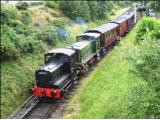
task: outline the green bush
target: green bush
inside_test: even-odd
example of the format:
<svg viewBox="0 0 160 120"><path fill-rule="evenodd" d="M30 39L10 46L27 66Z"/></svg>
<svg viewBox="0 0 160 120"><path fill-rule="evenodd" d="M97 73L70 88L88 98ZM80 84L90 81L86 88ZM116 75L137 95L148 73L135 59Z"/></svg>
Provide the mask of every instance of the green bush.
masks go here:
<svg viewBox="0 0 160 120"><path fill-rule="evenodd" d="M37 40L36 37L30 36L28 36L25 40L22 50L23 50L23 53L32 53L36 52L34 53L39 52L43 52L45 48L44 48L43 44L45 43L42 43L42 41Z"/></svg>
<svg viewBox="0 0 160 120"><path fill-rule="evenodd" d="M11 24L15 27L11 28L11 27L6 25L2 25L1 34L2 39L1 42L1 58L2 60L9 59L18 59L22 54L26 53L30 53L43 52L45 48L44 47L42 41L40 41L37 39L35 31L33 32L32 28L23 27L21 32L18 28L21 28L22 27L19 27L19 22L15 21L14 22L14 23L18 23L18 27L17 26L17 24ZM27 37L26 35L26 30L30 31L27 33L28 35ZM17 28L18 30L17 32Z"/></svg>
<svg viewBox="0 0 160 120"><path fill-rule="evenodd" d="M25 30L25 26L24 25L21 21L15 20L10 20L8 24L9 26L15 30L17 34L23 34Z"/></svg>
<svg viewBox="0 0 160 120"><path fill-rule="evenodd" d="M98 7L99 11L100 11L98 16L97 19L102 19L107 18L114 8L115 6L112 1L97 1L99 8Z"/></svg>
<svg viewBox="0 0 160 120"><path fill-rule="evenodd" d="M151 33L155 34L153 32L157 31L158 32L159 31L156 26L158 25L159 27L158 23L155 18L144 18L140 23L139 27L137 31L136 42L138 43L145 38L146 35Z"/></svg>
<svg viewBox="0 0 160 120"><path fill-rule="evenodd" d="M65 15L69 17L73 20L74 20L78 17L82 17L84 20L89 21L90 19L90 12L89 7L87 1L58 1L59 8L60 8Z"/></svg>
<svg viewBox="0 0 160 120"><path fill-rule="evenodd" d="M14 6L10 5L3 5L2 3L1 8L1 12L0 10L1 14L1 18L0 23L2 24L6 24L11 20L20 20L20 13Z"/></svg>
<svg viewBox="0 0 160 120"><path fill-rule="evenodd" d="M19 2L16 4L16 8L19 10L27 10L29 6L30 5L26 2Z"/></svg>
<svg viewBox="0 0 160 120"><path fill-rule="evenodd" d="M96 0L98 1L59 1L58 3L59 7L65 15L69 17L73 20L74 20L78 17L80 17L84 19L86 21L101 19L105 19L109 14L112 10L113 8L114 10L114 5L112 1L100 1Z"/></svg>
<svg viewBox="0 0 160 120"><path fill-rule="evenodd" d="M156 24L154 29L151 33L151 37L156 39L160 39L160 21L157 21L157 24Z"/></svg>
<svg viewBox="0 0 160 120"><path fill-rule="evenodd" d="M13 58L15 59L19 58L20 54L20 53L16 48L15 44L8 39L8 37L3 35L2 37L1 35L1 60Z"/></svg>
<svg viewBox="0 0 160 120"><path fill-rule="evenodd" d="M2 28L1 39L2 37L1 42L1 58L2 60L5 59L15 58L16 59L20 56L20 52L18 48L16 46L15 42L18 38L19 40L19 37L12 28L8 27L7 25L3 25Z"/></svg>
<svg viewBox="0 0 160 120"><path fill-rule="evenodd" d="M54 1L45 1L44 4L46 7L53 9L58 8L58 4Z"/></svg>
<svg viewBox="0 0 160 120"><path fill-rule="evenodd" d="M27 25L31 23L32 21L31 17L28 11L22 11L21 14L21 20L23 24Z"/></svg>
<svg viewBox="0 0 160 120"><path fill-rule="evenodd" d="M55 45L58 40L58 38L57 27L48 25L48 26L43 27L39 30L37 32L36 36L38 40L42 40L42 41L47 43L47 44L52 46Z"/></svg>
<svg viewBox="0 0 160 120"><path fill-rule="evenodd" d="M49 25L55 26L58 27L62 27L66 25L66 24L70 24L70 22L66 20L59 18L61 19L57 19L50 22Z"/></svg>
<svg viewBox="0 0 160 120"><path fill-rule="evenodd" d="M22 34L26 36L28 36L32 34L36 31L37 28L31 27L33 26L28 26L24 25L21 21L13 20L11 20L8 24L9 27L13 28L16 32L18 34Z"/></svg>
<svg viewBox="0 0 160 120"><path fill-rule="evenodd" d="M149 105L149 101L152 97L153 99L153 96L149 91L147 86L143 84L139 84L137 85L136 85L132 87L131 86L131 91L129 93L129 101L127 106L128 108L128 116L127 114L128 118L134 119L133 118L139 119L140 118L145 118L146 116L146 114L145 114Z"/></svg>

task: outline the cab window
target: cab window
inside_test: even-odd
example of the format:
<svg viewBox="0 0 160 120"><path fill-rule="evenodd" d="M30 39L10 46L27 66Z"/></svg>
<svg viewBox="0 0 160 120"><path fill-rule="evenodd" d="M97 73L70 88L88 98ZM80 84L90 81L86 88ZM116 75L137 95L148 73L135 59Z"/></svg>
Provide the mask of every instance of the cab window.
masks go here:
<svg viewBox="0 0 160 120"><path fill-rule="evenodd" d="M50 55L46 55L45 58L45 62L50 62L52 60L52 56Z"/></svg>
<svg viewBox="0 0 160 120"><path fill-rule="evenodd" d="M83 35L85 36L77 36L77 41L88 40L94 40L94 37Z"/></svg>

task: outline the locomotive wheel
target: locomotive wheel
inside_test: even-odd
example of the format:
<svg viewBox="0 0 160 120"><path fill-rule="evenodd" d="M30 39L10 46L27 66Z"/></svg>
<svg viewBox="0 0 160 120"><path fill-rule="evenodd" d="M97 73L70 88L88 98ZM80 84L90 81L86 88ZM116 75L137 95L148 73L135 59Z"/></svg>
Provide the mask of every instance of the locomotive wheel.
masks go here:
<svg viewBox="0 0 160 120"><path fill-rule="evenodd" d="M80 76L86 76L87 70L87 64L85 63L81 65L80 66L81 69L80 70Z"/></svg>

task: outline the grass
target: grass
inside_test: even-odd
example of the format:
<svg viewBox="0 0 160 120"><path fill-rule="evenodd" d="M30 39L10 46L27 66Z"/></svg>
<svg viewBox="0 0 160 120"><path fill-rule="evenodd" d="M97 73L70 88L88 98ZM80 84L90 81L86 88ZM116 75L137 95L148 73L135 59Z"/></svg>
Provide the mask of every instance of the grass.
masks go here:
<svg viewBox="0 0 160 120"><path fill-rule="evenodd" d="M1 117L4 118L5 118L15 109L28 97L28 91L29 85L35 81L34 77L34 73L37 68L43 64L43 60L42 56L34 55L29 55L26 57L24 57L20 59L17 61L10 61L2 63L2 67L1 72L2 76L1 77Z"/></svg>
<svg viewBox="0 0 160 120"><path fill-rule="evenodd" d="M14 111L17 107L21 105L25 99L29 96L28 91L29 86L30 88L31 83L33 83L35 82L35 78L34 74L36 69L37 69L44 64L44 61L43 54L49 50L53 48L44 44L46 49L43 53L31 54L27 54L23 56L18 60L12 61L3 61L1 64L2 69L1 70L1 118L7 118L10 113ZM77 35L83 32L83 28L79 25L72 24L67 26L67 29L69 29L71 36L70 34L70 39L66 41L62 41L58 42L54 48L63 47L65 47L72 43L73 43L77 40L75 40L76 36ZM49 19L56 19L56 17L50 14L52 11L46 12L46 10L42 11L42 8L39 12L38 9L40 8L34 7L32 10L30 7L29 11L31 15L34 24L35 21L39 21L43 23L43 25L46 25L48 21L46 21L44 15L49 16ZM101 21L101 20L98 22L92 22L88 23L89 28L95 27L99 24L97 23L103 23L107 21ZM117 16L121 14L125 9L122 9L120 13L119 11L115 16L117 15ZM63 19L67 19L68 21L68 18L63 16L59 16ZM43 16L39 16L40 13L43 13L44 16ZM61 13L55 13L59 15Z"/></svg>
<svg viewBox="0 0 160 120"><path fill-rule="evenodd" d="M142 103L143 105L143 100L141 101L142 96L146 97L147 93L146 92L147 87L146 82L130 73L130 69L131 65L124 58L124 51L126 51L126 46L132 46L135 36L135 32L136 28L134 28L131 33L124 38L123 39L118 46L117 46L100 62L98 66L89 76L84 82L83 80L83 84L78 93L74 96L72 100L69 104L68 111L65 115L65 118L143 118L144 116L144 111L146 110L145 105L141 106ZM140 96L140 98L138 95L133 97L132 95L136 87L144 88L143 89ZM137 100L133 101L133 98Z"/></svg>

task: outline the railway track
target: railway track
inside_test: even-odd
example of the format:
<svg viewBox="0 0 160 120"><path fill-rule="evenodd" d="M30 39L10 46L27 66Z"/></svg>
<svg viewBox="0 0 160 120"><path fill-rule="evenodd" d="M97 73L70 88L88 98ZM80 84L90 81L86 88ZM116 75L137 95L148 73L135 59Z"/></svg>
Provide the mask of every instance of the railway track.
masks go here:
<svg viewBox="0 0 160 120"><path fill-rule="evenodd" d="M53 102L49 101L51 102L47 101L49 102L44 101L46 102L40 102L36 107L32 109L33 110L29 112L24 118L25 119L44 119L48 118L51 114L51 113L55 111L58 106L57 102L53 101L55 102L51 101Z"/></svg>
<svg viewBox="0 0 160 120"><path fill-rule="evenodd" d="M41 101L35 97L33 95L31 96L17 109L14 113L9 116L9 119L21 119L25 117L36 105Z"/></svg>

